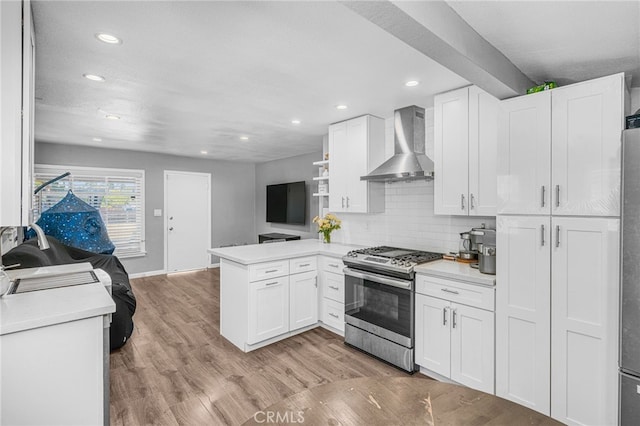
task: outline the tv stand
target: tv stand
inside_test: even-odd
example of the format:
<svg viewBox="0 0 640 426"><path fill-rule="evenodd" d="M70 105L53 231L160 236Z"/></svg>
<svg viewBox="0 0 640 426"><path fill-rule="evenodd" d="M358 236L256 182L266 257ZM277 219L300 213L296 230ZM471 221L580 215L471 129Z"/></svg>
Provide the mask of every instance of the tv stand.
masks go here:
<svg viewBox="0 0 640 426"><path fill-rule="evenodd" d="M266 234L259 234L259 243L261 244L265 242L265 241L276 240L283 240L288 241L295 240L299 240L302 238L298 235L294 235L279 233L268 233Z"/></svg>

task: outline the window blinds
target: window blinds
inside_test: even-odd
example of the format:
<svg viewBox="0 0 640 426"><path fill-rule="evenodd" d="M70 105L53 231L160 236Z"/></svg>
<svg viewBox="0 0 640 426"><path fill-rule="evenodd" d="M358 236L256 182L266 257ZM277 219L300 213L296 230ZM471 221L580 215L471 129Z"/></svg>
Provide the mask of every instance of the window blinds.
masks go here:
<svg viewBox="0 0 640 426"><path fill-rule="evenodd" d="M49 180L69 171L71 175L48 186L35 195L34 202L34 216L37 220L42 212L56 204L71 190L78 197L100 211L102 218L105 223L109 237L116 247L114 254L119 257L128 257L145 254L144 235L144 170L78 167L43 165L36 165L34 188Z"/></svg>

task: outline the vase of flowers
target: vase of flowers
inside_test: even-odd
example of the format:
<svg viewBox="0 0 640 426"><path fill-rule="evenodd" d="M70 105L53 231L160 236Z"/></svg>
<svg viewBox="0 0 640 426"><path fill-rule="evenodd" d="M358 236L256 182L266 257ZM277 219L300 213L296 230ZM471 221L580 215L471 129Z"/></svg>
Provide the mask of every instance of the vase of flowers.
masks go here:
<svg viewBox="0 0 640 426"><path fill-rule="evenodd" d="M331 243L331 232L341 228L341 220L334 215L328 212L322 219L318 216L314 217L313 222L318 225L318 233L323 233L323 243Z"/></svg>

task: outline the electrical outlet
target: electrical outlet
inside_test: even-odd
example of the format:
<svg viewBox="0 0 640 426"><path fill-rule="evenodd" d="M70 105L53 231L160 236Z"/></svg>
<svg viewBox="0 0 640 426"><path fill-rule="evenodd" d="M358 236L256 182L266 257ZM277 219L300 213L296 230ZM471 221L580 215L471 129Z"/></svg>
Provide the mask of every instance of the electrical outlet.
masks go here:
<svg viewBox="0 0 640 426"><path fill-rule="evenodd" d="M154 217L161 217L162 215L162 209L154 209Z"/></svg>

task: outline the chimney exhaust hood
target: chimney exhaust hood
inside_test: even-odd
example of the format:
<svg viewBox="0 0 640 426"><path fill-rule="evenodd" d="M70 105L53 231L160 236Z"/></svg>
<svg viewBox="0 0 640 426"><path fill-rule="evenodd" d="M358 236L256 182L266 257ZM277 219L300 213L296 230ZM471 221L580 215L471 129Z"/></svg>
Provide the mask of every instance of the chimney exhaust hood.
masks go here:
<svg viewBox="0 0 640 426"><path fill-rule="evenodd" d="M394 111L394 155L367 175L359 179L366 181L380 181L384 182L405 181L422 179L429 180L433 179L434 171L434 162L425 155L425 109L417 106L410 106Z"/></svg>

